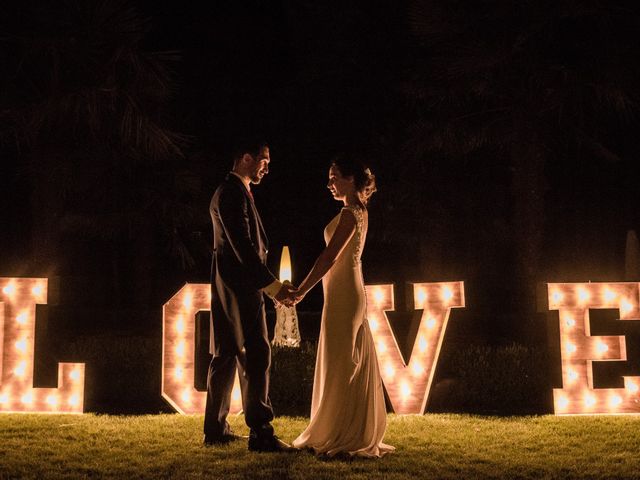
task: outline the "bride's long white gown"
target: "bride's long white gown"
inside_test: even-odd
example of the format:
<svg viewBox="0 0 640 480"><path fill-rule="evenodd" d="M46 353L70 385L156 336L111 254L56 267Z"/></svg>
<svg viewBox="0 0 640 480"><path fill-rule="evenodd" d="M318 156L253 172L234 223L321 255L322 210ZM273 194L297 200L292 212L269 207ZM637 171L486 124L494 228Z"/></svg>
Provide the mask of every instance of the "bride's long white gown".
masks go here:
<svg viewBox="0 0 640 480"><path fill-rule="evenodd" d="M293 443L296 448L311 447L318 454L334 455L340 453L369 457L378 457L395 449L382 442L386 427L386 411L381 377L379 371L373 339L366 318L366 299L360 259L366 236L368 220L366 212L360 207L347 206L327 226L324 232L325 242L329 242L334 233L341 215L353 215L356 220L356 231L328 273L323 277L324 301L314 380L310 423Z"/></svg>

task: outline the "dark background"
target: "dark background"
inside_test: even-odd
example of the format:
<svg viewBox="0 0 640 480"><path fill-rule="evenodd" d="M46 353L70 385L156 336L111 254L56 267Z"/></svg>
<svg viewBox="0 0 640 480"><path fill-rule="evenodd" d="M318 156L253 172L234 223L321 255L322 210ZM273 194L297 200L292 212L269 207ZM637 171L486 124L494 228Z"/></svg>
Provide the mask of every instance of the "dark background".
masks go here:
<svg viewBox="0 0 640 480"><path fill-rule="evenodd" d="M405 281L465 280L467 307L452 314L443 353L467 345L523 345L546 347L554 332L536 307L536 288L541 282L568 281L640 280L640 266L632 260L637 241L627 242L628 231L638 229L638 109L640 8L632 1L460 1L414 0L369 2L305 1L231 2L109 1L8 2L1 21L0 166L0 273L4 276L35 276L57 279L60 294L48 310L49 331L55 332L55 358L75 357L67 344L102 335L158 340L161 332L161 306L186 282L208 282L211 236L208 206L211 194L232 165L227 151L237 136L258 132L271 143L270 175L253 191L271 241L270 266L276 271L282 245L292 248L294 283L302 279L323 247L322 230L339 209L325 187L330 156L342 150L362 158L376 174L379 190L371 200L369 233L363 259L366 283L396 283L402 300ZM323 299L318 287L298 306L300 311L319 312ZM317 314L304 329L310 340L317 331ZM628 354L636 352L632 326Z"/></svg>

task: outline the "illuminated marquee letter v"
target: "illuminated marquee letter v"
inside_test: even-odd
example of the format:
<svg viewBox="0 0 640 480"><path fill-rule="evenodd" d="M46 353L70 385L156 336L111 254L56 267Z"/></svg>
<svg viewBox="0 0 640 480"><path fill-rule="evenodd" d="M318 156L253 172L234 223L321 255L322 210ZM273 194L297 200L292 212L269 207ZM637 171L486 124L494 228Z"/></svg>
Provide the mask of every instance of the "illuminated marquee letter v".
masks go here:
<svg viewBox="0 0 640 480"><path fill-rule="evenodd" d="M174 295L163 307L162 395L180 414L196 414L204 412L206 400L206 392L201 392L195 389L195 318L197 311L210 311L210 284L187 284ZM230 413L239 413L242 409L239 381L236 373L231 402Z"/></svg>
<svg viewBox="0 0 640 480"><path fill-rule="evenodd" d="M394 410L397 414L420 414L424 412L451 308L460 308L465 306L463 282L448 282L444 283L427 283L413 284L414 307L423 312L408 364L405 364L385 311L394 311L393 285L366 285L367 299L367 316L374 340L382 378Z"/></svg>
<svg viewBox="0 0 640 480"><path fill-rule="evenodd" d="M34 388L33 383L36 304L46 304L48 283L46 278L0 278L0 412L63 413L82 413L84 402L84 383L85 365L80 363L60 363L58 367L58 388Z"/></svg>

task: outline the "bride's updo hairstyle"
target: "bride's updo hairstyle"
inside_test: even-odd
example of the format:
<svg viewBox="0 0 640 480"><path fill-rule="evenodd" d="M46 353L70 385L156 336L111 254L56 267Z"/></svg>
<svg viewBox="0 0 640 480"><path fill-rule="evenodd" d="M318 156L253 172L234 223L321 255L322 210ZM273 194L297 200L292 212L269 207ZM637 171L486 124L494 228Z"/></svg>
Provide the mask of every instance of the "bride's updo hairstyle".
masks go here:
<svg viewBox="0 0 640 480"><path fill-rule="evenodd" d="M376 185L375 176L368 167L358 160L345 155L337 155L332 161L331 165L337 168L343 177L353 177L355 188L363 204L367 205L369 199L377 190Z"/></svg>

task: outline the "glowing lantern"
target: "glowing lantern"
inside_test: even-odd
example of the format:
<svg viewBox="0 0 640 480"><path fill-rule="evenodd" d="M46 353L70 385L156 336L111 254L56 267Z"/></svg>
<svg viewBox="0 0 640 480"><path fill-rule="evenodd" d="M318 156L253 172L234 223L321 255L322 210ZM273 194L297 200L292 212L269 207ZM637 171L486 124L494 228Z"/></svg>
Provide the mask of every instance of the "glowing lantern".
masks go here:
<svg viewBox="0 0 640 480"><path fill-rule="evenodd" d="M291 282L292 280L292 268L291 263L290 252L288 246L284 246L282 251L280 267L280 276L279 280L282 282L286 281Z"/></svg>
<svg viewBox="0 0 640 480"><path fill-rule="evenodd" d="M232 394L231 399L232 397L232 402L241 403L241 390L239 384L234 386L232 390Z"/></svg>
<svg viewBox="0 0 640 480"><path fill-rule="evenodd" d="M0 278L0 412L67 413L82 413L84 402L84 364L60 363L58 367L58 388L34 388L33 380L36 304L46 304L47 289L48 283L46 279L36 278Z"/></svg>
<svg viewBox="0 0 640 480"><path fill-rule="evenodd" d="M592 361L626 361L626 344L624 336L592 336L590 330L589 309L619 309L621 320L640 320L640 292L639 283L557 283L548 285L547 297L550 310L559 310L560 322L560 342L564 347L561 352L563 388L553 390L555 413L566 415L579 414L640 413L640 398L639 393L640 377L623 377L625 388L594 388Z"/></svg>
<svg viewBox="0 0 640 480"><path fill-rule="evenodd" d="M180 414L198 414L204 412L206 400L206 391L202 392L195 389L195 316L200 311L210 311L210 284L187 284L163 306L163 343L162 366L162 381L161 394ZM242 403L239 395L232 395L230 413L238 413L242 411ZM237 372L233 389L239 391L239 380Z"/></svg>
<svg viewBox="0 0 640 480"><path fill-rule="evenodd" d="M375 329L370 319L370 327L377 349L377 356L384 384L394 410L397 414L423 413L426 405L436 365L451 309L464 307L464 282L449 282L445 283L429 283L413 284L413 294L414 305L422 310L422 316L410 357L405 363L385 312L394 310L393 285L366 286L368 318L375 319Z"/></svg>
<svg viewBox="0 0 640 480"><path fill-rule="evenodd" d="M299 331L299 327L296 307L292 306L288 307L280 304L276 309L276 322L274 332L273 344L278 346L295 347L299 347L301 339ZM280 270L280 280L282 283L291 284L292 274L292 269L289 248L284 245L281 257Z"/></svg>

